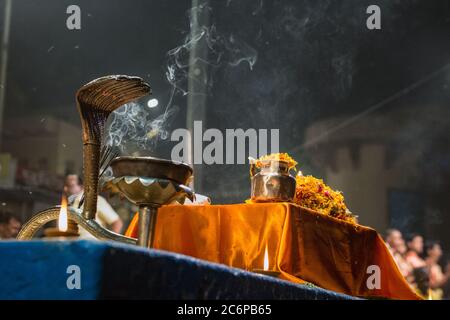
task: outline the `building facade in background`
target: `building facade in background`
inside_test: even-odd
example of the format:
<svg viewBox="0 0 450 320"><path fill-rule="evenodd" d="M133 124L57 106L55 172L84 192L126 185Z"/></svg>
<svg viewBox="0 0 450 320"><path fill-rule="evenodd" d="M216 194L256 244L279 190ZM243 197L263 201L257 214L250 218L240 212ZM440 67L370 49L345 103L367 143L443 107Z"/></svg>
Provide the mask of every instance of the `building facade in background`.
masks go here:
<svg viewBox="0 0 450 320"><path fill-rule="evenodd" d="M25 220L34 212L59 203L62 192L64 175L68 172L82 173L82 153L81 132L80 128L57 118L42 116L44 117L28 117L8 119L4 124L4 128L0 158L1 167L0 176L0 197L2 208L16 212Z"/></svg>
<svg viewBox="0 0 450 320"><path fill-rule="evenodd" d="M395 227L406 233L419 232L433 238L445 240L448 236L442 228L447 222L446 205L441 202L445 188L439 185L439 180L445 180L445 167L448 163L449 155L447 149L441 149L443 153L439 153L435 144L446 135L444 128L450 128L450 115L448 109L443 106L429 106L418 108L401 108L381 114L368 115L344 126L340 126L348 118L336 118L320 121L307 128L306 141L312 141L307 151L313 161L322 172L324 180L334 188L343 191L348 206L353 213L359 216L360 223L374 228L382 233L388 228ZM431 172L440 172L436 176ZM434 159L428 159L431 154Z"/></svg>

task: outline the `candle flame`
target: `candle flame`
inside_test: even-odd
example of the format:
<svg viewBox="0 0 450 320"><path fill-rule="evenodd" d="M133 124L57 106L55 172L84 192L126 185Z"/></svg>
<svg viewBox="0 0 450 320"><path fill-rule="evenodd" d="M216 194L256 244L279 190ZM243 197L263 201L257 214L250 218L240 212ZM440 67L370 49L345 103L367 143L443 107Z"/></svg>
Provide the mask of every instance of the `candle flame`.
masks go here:
<svg viewBox="0 0 450 320"><path fill-rule="evenodd" d="M264 271L268 271L269 269L269 260L268 251L267 244L265 248L264 259Z"/></svg>
<svg viewBox="0 0 450 320"><path fill-rule="evenodd" d="M58 220L58 230L64 232L68 230L68 225L67 206L67 200L65 196L62 197L61 207Z"/></svg>
<svg viewBox="0 0 450 320"><path fill-rule="evenodd" d="M432 292L431 288L428 288L428 300L433 300L432 293Z"/></svg>

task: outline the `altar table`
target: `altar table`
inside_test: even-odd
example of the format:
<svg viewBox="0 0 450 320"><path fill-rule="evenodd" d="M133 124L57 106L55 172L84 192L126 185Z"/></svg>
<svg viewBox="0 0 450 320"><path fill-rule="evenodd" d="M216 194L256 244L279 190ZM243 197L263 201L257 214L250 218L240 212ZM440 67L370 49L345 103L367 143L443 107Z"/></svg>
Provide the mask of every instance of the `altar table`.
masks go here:
<svg viewBox="0 0 450 320"><path fill-rule="evenodd" d="M280 278L297 283L309 282L325 289L360 297L379 297L395 299L420 299L403 277L384 242L377 232L371 228L342 221L290 203L259 203L255 204L212 205L168 205L160 208L155 231L154 248L183 254L213 262L250 271L263 268L265 250L267 245L269 260L269 269L281 272ZM128 228L126 235L137 237L137 214ZM378 282L373 278L378 277Z"/></svg>

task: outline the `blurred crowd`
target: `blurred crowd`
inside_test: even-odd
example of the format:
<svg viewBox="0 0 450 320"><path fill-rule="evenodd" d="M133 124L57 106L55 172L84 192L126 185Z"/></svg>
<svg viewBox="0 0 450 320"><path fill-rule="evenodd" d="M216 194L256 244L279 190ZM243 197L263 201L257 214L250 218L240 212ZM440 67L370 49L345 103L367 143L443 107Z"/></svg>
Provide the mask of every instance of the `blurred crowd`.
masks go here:
<svg viewBox="0 0 450 320"><path fill-rule="evenodd" d="M413 288L424 298L436 300L443 299L450 299L450 258L443 259L443 252L439 242L432 240L424 241L423 235L417 234L410 234L404 237L400 230L394 229L389 229L386 233L385 240L398 266L400 271Z"/></svg>
<svg viewBox="0 0 450 320"><path fill-rule="evenodd" d="M8 211L1 211L0 214L0 240L14 239L17 235L19 232L22 225L22 223L19 218L15 216L12 212Z"/></svg>
<svg viewBox="0 0 450 320"><path fill-rule="evenodd" d="M104 197L98 194L97 203L97 207L96 220L99 224L107 229L116 233L121 233L124 225L122 219L115 210ZM68 201L68 205L77 208L82 206L81 202L83 198L84 187L83 182L80 176L74 173L69 173L63 178L64 182L64 195ZM0 212L0 239L11 239L16 238L22 226L22 222L19 217L12 212L3 208ZM79 237L85 239L95 239L90 233L79 227Z"/></svg>
<svg viewBox="0 0 450 320"><path fill-rule="evenodd" d="M59 192L61 191L61 186L65 177L63 176L52 173L48 170L49 165L46 159L42 159L36 163L30 163L26 160L21 159L18 163L16 170L15 183L20 186L35 187L41 188L47 190Z"/></svg>

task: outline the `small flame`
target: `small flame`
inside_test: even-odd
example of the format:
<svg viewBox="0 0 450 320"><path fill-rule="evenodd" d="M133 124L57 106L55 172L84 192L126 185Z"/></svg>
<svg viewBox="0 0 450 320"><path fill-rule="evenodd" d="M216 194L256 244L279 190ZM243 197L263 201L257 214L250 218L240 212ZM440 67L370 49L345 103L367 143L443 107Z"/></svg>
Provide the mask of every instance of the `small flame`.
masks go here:
<svg viewBox="0 0 450 320"><path fill-rule="evenodd" d="M65 196L62 197L61 207L58 220L58 230L64 232L68 230L68 226L67 207L67 200Z"/></svg>
<svg viewBox="0 0 450 320"><path fill-rule="evenodd" d="M268 271L269 269L269 260L268 251L267 244L265 248L264 259L264 271Z"/></svg>
<svg viewBox="0 0 450 320"><path fill-rule="evenodd" d="M432 293L432 292L431 288L428 288L428 300L433 300Z"/></svg>

